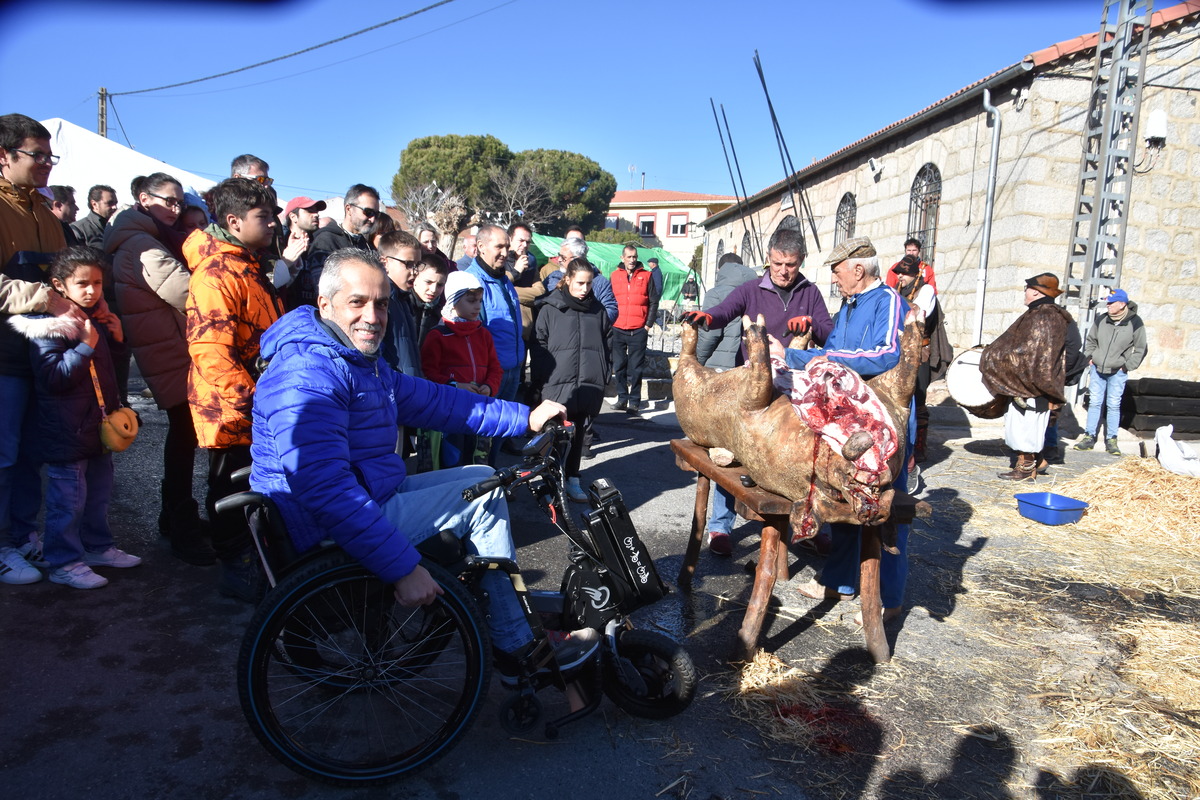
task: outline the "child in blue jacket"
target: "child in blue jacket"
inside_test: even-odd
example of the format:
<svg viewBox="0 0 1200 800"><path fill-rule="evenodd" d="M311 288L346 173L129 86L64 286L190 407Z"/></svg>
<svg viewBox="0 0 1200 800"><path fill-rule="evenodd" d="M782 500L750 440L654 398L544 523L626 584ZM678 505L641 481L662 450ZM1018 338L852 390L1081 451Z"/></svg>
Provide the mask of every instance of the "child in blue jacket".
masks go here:
<svg viewBox="0 0 1200 800"><path fill-rule="evenodd" d="M41 458L46 464L48 482L44 539L40 544L34 537L22 550L33 565L48 568L50 581L81 589L100 588L109 581L93 571L92 566L129 568L141 564L141 559L116 548L108 519L114 473L111 453L102 446L99 430L102 413L97 394L97 385L109 412L120 406L113 356L126 350L121 323L103 301L103 254L91 247L71 247L59 253L48 272L53 288L82 308L87 316L82 324L62 317L31 315L10 317L9 324L29 339L36 395L32 434Z"/></svg>

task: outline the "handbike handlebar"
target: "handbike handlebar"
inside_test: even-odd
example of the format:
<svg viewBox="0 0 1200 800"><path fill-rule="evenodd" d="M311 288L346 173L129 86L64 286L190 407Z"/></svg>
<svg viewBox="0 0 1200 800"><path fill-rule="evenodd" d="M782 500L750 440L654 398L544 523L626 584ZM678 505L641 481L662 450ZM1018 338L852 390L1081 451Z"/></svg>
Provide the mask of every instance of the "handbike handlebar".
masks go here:
<svg viewBox="0 0 1200 800"><path fill-rule="evenodd" d="M525 457L524 462L498 471L493 475L463 490L462 495L463 500L469 502L497 488L510 486L518 482L523 482L536 475L542 473L549 462L550 444L563 446L563 457L575 433L575 426L568 421L558 425L547 425L543 430L533 437L522 451Z"/></svg>
<svg viewBox="0 0 1200 800"><path fill-rule="evenodd" d="M500 471L478 483L466 488L462 492L462 500L469 502L497 488L511 484L517 478L517 470L513 466Z"/></svg>

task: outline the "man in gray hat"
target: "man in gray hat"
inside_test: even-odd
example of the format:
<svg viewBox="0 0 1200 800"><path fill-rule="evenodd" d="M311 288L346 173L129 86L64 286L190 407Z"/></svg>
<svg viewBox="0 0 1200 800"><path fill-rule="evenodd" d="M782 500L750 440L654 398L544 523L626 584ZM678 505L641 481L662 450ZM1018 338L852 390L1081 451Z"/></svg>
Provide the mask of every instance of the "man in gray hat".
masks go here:
<svg viewBox="0 0 1200 800"><path fill-rule="evenodd" d="M881 281L879 260L874 246L867 237L854 237L836 246L826 261L843 296L842 307L833 319L833 328L823 348L805 350L785 349L778 341L771 341L772 355L785 359L790 368L802 369L815 358L820 357L843 364L866 379L897 367L901 357L900 336L909 307L900 295ZM831 550L822 574L799 589L800 593L815 599L836 599L857 593L861 526L846 524L831 524ZM885 622L901 614L907 574L906 549L909 525L898 525L897 544L899 555L883 552L880 562L880 590ZM910 413L908 431L896 431L906 444L900 471L892 484L903 489L907 482L908 451L915 429L913 417Z"/></svg>
<svg viewBox="0 0 1200 800"><path fill-rule="evenodd" d="M867 237L854 237L836 246L824 263L831 267L834 281L840 289L843 299L841 309L834 318L832 331L826 340L824 348L801 350L779 348L786 356L788 367L802 370L810 360L819 356L841 363L867 378L886 372L898 364L900 357L900 333L909 305L894 291L880 281L880 266L875 247Z"/></svg>

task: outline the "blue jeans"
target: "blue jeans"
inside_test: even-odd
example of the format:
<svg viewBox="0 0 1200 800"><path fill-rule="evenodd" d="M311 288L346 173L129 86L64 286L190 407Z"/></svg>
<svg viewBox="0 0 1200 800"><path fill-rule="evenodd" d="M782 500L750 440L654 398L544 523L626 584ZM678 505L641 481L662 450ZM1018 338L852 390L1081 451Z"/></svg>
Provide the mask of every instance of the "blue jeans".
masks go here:
<svg viewBox="0 0 1200 800"><path fill-rule="evenodd" d="M1089 391L1089 402L1085 433L1092 436L1098 436L1102 404L1107 410L1105 428L1105 437L1110 438L1118 436L1121 403L1128 373L1123 370L1107 375L1102 375L1094 364L1090 366Z"/></svg>
<svg viewBox="0 0 1200 800"><path fill-rule="evenodd" d="M482 556L515 560L516 555L511 536L507 504L502 489L496 489L468 503L463 501L461 493L466 488L494 474L493 468L479 465L437 471L408 476L393 496L381 505L385 517L400 529L417 532L408 538L414 546L446 529L466 540L469 551ZM534 638L507 573L489 569L480 581L490 600L486 612L494 646L499 650L512 653Z"/></svg>
<svg viewBox="0 0 1200 800"><path fill-rule="evenodd" d="M820 583L843 594L857 594L860 571L861 526L842 523L830 524L831 538L831 549L820 579ZM908 571L907 544L910 528L909 524L897 524L897 547L900 553L895 556L883 549L880 558L880 591L882 606L887 609L903 606ZM900 470L892 484L903 491L907 484L908 470L907 466L915 434L915 415L910 407L909 424L906 444Z"/></svg>
<svg viewBox="0 0 1200 800"><path fill-rule="evenodd" d="M83 559L85 551L101 552L114 545L114 541L108 521L108 511L112 495L114 471L111 453L73 462L47 463L48 487L46 497L46 519L43 555L52 570Z"/></svg>
<svg viewBox="0 0 1200 800"><path fill-rule="evenodd" d="M25 416L32 400L32 379L25 377L0 375L0 547L19 546L27 542L29 533L36 528L36 516L41 504L41 484L37 464L30 463L22 456L21 447ZM14 525L14 517L23 525Z"/></svg>
<svg viewBox="0 0 1200 800"><path fill-rule="evenodd" d="M714 482L712 486L714 490L711 500L711 509L707 530L722 532L727 534L731 532L736 519L735 505L736 501L732 495Z"/></svg>

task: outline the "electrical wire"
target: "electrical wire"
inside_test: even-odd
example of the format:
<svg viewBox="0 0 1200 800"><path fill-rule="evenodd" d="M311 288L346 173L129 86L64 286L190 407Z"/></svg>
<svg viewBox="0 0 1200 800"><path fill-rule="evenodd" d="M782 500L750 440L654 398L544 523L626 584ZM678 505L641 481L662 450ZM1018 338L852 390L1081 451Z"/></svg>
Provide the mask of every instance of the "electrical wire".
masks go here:
<svg viewBox="0 0 1200 800"><path fill-rule="evenodd" d="M108 102L112 109L122 133L126 139L128 147L132 150L137 150L132 144L125 130L122 122L110 95Z"/></svg>
<svg viewBox="0 0 1200 800"><path fill-rule="evenodd" d="M159 94L158 98L172 98L201 96L245 89L291 79L314 72L351 62L443 31L518 2L518 0L508 0L495 6L405 39L351 56L297 72L248 84L212 90L163 95Z"/></svg>
<svg viewBox="0 0 1200 800"><path fill-rule="evenodd" d="M349 34L287 54L243 67L209 76L152 88L121 92L109 92L108 97L141 94L190 85L232 75L288 59L370 32L395 23L409 19L454 1L455 0L437 0L439 1L420 9Z"/></svg>

